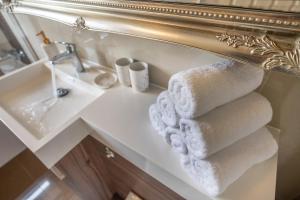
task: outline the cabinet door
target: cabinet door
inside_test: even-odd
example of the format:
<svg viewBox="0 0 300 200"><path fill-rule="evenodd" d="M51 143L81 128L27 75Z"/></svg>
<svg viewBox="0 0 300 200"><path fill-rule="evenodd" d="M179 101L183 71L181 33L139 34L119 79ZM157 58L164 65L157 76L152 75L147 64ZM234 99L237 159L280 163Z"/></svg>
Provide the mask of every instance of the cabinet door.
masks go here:
<svg viewBox="0 0 300 200"><path fill-rule="evenodd" d="M112 199L113 193L112 188L109 183L110 183L106 169L104 164L101 159L91 159L96 155L89 152L97 152L91 148L94 148L89 146L89 140L86 138L78 145L73 149L61 160L55 166L65 175L64 182L76 192L78 196L85 200L107 200ZM87 148L88 152L84 149Z"/></svg>
<svg viewBox="0 0 300 200"><path fill-rule="evenodd" d="M132 192L144 199L151 200L178 200L183 198L140 169L116 153L111 151L104 145L92 137L88 136L59 162L56 166L59 169L66 175L65 182L85 200L102 200L113 199L117 196L125 199L130 192Z"/></svg>
<svg viewBox="0 0 300 200"><path fill-rule="evenodd" d="M118 154L114 152L112 157L110 150L104 145L89 135L84 143L84 147L90 155L94 154L98 156L97 159L102 160L109 175L109 178L113 187L113 191L117 193L124 198L127 196L130 191L132 191L144 199L151 200L178 200L183 198L155 179L140 169ZM93 153L89 151L89 150L93 145L93 151L96 146L97 152Z"/></svg>

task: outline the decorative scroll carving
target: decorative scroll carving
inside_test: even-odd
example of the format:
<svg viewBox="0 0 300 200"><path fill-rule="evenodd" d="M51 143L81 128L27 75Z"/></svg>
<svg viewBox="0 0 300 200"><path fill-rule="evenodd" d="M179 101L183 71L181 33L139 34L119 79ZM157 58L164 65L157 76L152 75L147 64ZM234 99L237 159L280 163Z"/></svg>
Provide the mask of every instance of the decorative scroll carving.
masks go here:
<svg viewBox="0 0 300 200"><path fill-rule="evenodd" d="M2 1L0 0L0 9L3 10L4 10L9 13L12 13L15 6L19 5L18 4L16 0L2 0Z"/></svg>
<svg viewBox="0 0 300 200"><path fill-rule="evenodd" d="M88 26L87 28L86 23L83 17L81 17L81 16L77 18L75 22L72 26L74 31L79 33L84 30L88 29Z"/></svg>
<svg viewBox="0 0 300 200"><path fill-rule="evenodd" d="M263 56L266 57L262 65L263 69L270 70L278 67L287 71L292 70L300 70L300 42L299 40L295 42L294 50L284 50L266 35L260 37L245 35L236 35L225 33L221 34L216 36L218 40L222 42L226 42L228 46L235 48L242 47L246 47L250 49L250 54L253 55Z"/></svg>

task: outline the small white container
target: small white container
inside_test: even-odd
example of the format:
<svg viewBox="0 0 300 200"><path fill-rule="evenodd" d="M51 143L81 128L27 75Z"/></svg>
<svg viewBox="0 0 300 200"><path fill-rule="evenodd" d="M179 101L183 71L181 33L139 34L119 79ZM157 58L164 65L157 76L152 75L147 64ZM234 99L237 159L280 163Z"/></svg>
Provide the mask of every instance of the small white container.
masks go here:
<svg viewBox="0 0 300 200"><path fill-rule="evenodd" d="M132 62L133 64L133 59L129 58L120 58L115 61L115 66L118 78L120 83L125 86L129 87L131 84L129 71L129 67Z"/></svg>
<svg viewBox="0 0 300 200"><path fill-rule="evenodd" d="M131 82L132 88L136 91L140 92L144 92L149 86L149 77L148 68L148 64L144 62L133 62L135 63L131 63L130 66L129 70Z"/></svg>

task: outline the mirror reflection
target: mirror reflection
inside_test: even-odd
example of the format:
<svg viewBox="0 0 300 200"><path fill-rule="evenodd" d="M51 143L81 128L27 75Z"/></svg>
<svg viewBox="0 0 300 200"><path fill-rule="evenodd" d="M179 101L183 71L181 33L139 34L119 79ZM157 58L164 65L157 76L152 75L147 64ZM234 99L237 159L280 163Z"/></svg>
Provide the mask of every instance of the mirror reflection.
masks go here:
<svg viewBox="0 0 300 200"><path fill-rule="evenodd" d="M11 28L8 23L7 19L1 14L0 15L0 76L11 73L12 72L28 64L30 64L30 61L27 55L30 52L26 53L24 50L21 44L21 43L25 44L25 38L21 33L17 33L17 31L12 29ZM19 41L21 40L17 38L24 38L23 41ZM16 26L15 26L15 28L21 28Z"/></svg>

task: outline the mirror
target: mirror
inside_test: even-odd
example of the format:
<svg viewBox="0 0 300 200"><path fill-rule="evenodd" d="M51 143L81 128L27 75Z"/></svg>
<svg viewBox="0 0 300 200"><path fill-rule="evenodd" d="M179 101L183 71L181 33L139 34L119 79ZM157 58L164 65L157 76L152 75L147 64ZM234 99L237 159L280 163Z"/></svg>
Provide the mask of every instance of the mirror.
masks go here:
<svg viewBox="0 0 300 200"><path fill-rule="evenodd" d="M10 73L18 69L31 63L32 59L30 59L28 55L33 56L29 49L24 46L27 44L26 37L17 29L21 30L19 26L15 24L12 24L12 16L6 16L0 13L0 76Z"/></svg>
<svg viewBox="0 0 300 200"><path fill-rule="evenodd" d="M163 1L170 2L184 3L195 4L201 4L205 5L222 6L230 7L249 8L254 9L271 10L275 11L296 12L300 12L300 1L298 0L165 0Z"/></svg>

